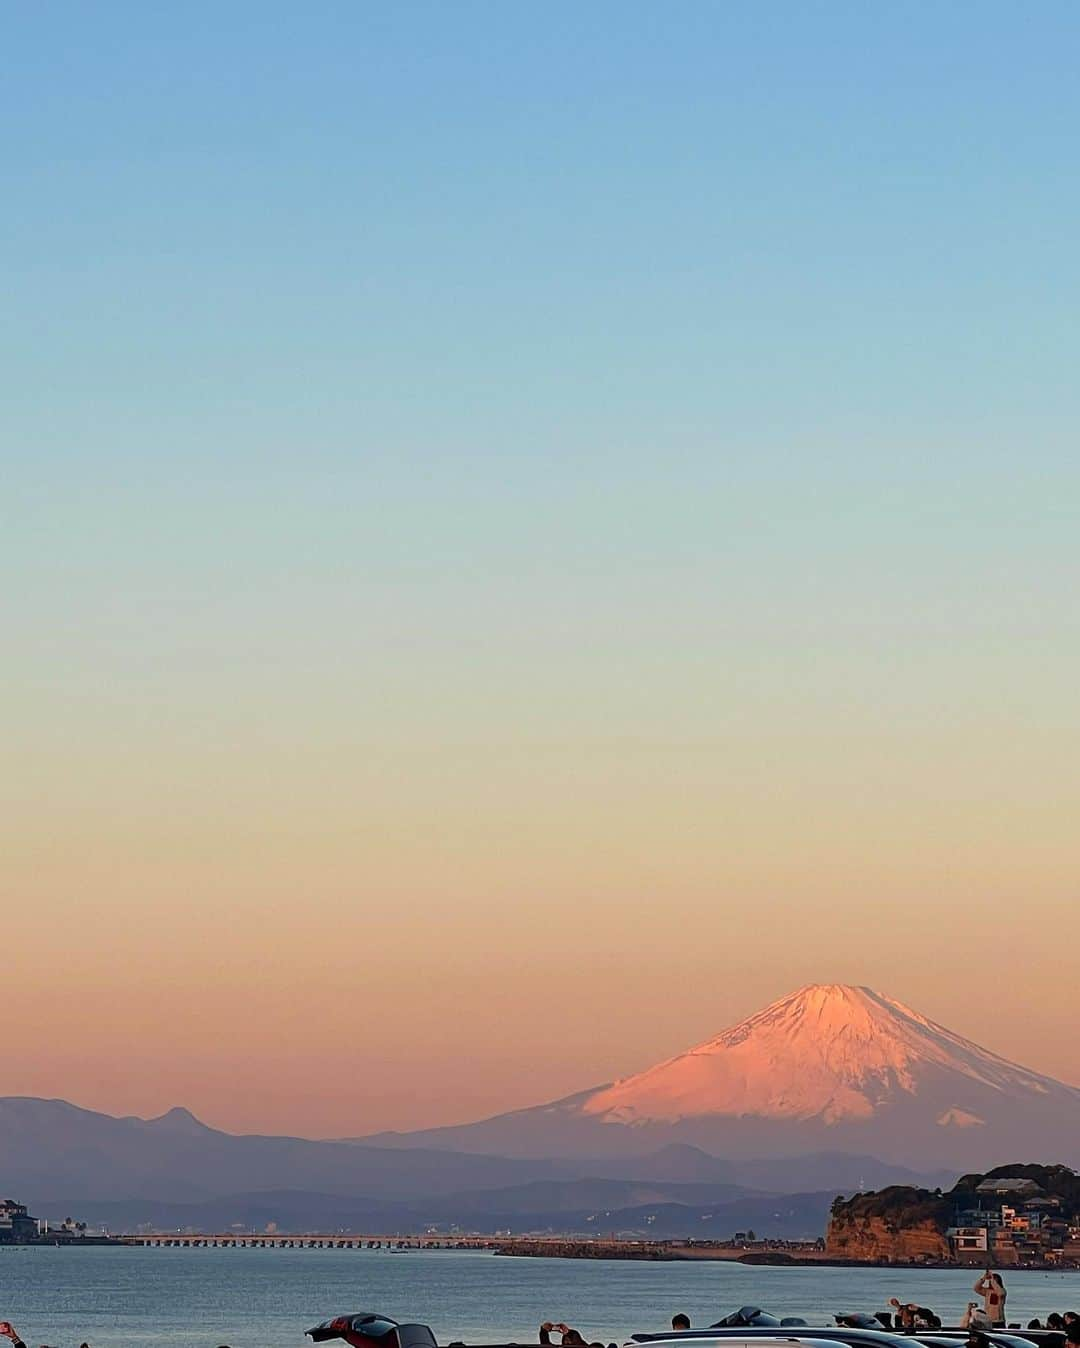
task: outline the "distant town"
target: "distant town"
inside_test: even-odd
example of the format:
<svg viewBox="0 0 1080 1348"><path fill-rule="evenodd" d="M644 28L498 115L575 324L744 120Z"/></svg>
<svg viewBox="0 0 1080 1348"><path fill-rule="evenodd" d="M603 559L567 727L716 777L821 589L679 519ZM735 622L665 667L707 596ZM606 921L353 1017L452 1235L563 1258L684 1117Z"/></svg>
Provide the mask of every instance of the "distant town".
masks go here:
<svg viewBox="0 0 1080 1348"><path fill-rule="evenodd" d="M33 1217L29 1212L27 1206L8 1197L0 1201L0 1245L62 1244L80 1242L89 1244L118 1243L104 1232L89 1232L86 1223L69 1218L57 1223Z"/></svg>
<svg viewBox="0 0 1080 1348"><path fill-rule="evenodd" d="M898 1185L834 1202L825 1246L829 1256L862 1262L947 1263L985 1266L1080 1267L1080 1176L1067 1166L1013 1165L963 1177L948 1193Z"/></svg>
<svg viewBox="0 0 1080 1348"><path fill-rule="evenodd" d="M280 1232L273 1223L263 1232L234 1228L224 1232L142 1230L118 1235L88 1229L86 1223L70 1217L58 1223L32 1217L26 1205L11 1199L0 1200L0 1244L102 1244L186 1247L413 1249L487 1249L503 1255L600 1259L735 1260L746 1263L791 1264L805 1263L1056 1268L1080 1268L1080 1176L1066 1166L1019 1165L965 1176L948 1192L899 1185L834 1200L826 1235L810 1241L760 1237L752 1230L734 1232L730 1239L650 1239L637 1233L591 1237L504 1232L494 1236L457 1230L391 1234Z"/></svg>

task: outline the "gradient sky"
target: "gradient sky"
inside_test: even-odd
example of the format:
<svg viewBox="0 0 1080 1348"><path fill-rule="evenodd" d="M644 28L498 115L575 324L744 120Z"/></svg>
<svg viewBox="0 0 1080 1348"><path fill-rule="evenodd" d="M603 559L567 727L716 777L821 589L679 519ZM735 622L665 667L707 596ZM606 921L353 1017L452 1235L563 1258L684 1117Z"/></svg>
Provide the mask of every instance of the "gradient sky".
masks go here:
<svg viewBox="0 0 1080 1348"><path fill-rule="evenodd" d="M115 1112L153 1113L180 1102L222 1127L328 1135L459 1120L554 1097L647 1065L807 981L867 982L1024 1063L1080 1083L1074 964L1080 937L1080 666L1078 486L1080 9L1071 3L454 4L260 4L13 3L5 11L2 379L3 749L0 843L6 992L0 1093L58 1095Z"/></svg>

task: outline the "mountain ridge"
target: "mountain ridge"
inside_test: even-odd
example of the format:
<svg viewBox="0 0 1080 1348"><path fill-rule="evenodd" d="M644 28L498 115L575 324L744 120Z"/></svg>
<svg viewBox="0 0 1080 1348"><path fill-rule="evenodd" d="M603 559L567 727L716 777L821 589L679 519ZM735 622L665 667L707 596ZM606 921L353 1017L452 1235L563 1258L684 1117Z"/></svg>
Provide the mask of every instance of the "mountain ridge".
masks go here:
<svg viewBox="0 0 1080 1348"><path fill-rule="evenodd" d="M997 1163L1012 1155L1034 1154L1080 1160L1080 1090L988 1051L890 997L857 985L809 984L677 1056L608 1085L533 1107L463 1125L367 1139L392 1148L423 1144L519 1156L552 1155L629 1156L673 1143L688 1144L735 1161L752 1157L792 1158L806 1152L859 1152L895 1165L956 1170Z"/></svg>
<svg viewBox="0 0 1080 1348"><path fill-rule="evenodd" d="M291 1191L335 1194L340 1202L376 1211L396 1202L455 1200L462 1213L509 1212L524 1199L539 1221L553 1209L530 1197L544 1191L530 1186L561 1186L557 1210L576 1211L599 1194L598 1184L665 1192L669 1201L713 1203L723 1192L777 1195L828 1187L832 1193L855 1190L863 1183L937 1183L940 1176L889 1166L870 1156L814 1155L789 1161L753 1160L735 1163L680 1142L631 1156L528 1159L413 1146L382 1148L366 1143L223 1133L178 1106L152 1119L102 1114L59 1099L0 1097L0 1190L23 1197L48 1215L54 1202L70 1210L113 1204L111 1211L138 1211L141 1203L205 1206L237 1192ZM609 1206L625 1207L612 1193Z"/></svg>
<svg viewBox="0 0 1080 1348"><path fill-rule="evenodd" d="M1075 1164L1080 1158L1080 1090L1001 1058L881 993L846 985L808 985L671 1059L617 1081L544 1104L454 1127L326 1141L257 1134L235 1135L212 1128L180 1105L150 1120L97 1113L59 1099L0 1098L0 1186L33 1199L144 1199L193 1203L232 1193L287 1188L373 1201L497 1190L538 1181L591 1180L740 1185L774 1193L912 1182L989 1167L1017 1154Z"/></svg>

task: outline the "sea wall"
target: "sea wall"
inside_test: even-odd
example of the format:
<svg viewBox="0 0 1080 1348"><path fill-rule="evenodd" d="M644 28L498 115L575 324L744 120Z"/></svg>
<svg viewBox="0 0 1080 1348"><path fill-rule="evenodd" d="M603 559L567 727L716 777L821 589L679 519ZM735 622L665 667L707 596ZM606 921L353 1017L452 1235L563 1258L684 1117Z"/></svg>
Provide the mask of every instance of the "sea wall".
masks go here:
<svg viewBox="0 0 1080 1348"><path fill-rule="evenodd" d="M514 1239L496 1247L496 1254L528 1257L639 1260L671 1260L678 1257L671 1247L663 1244L638 1241L622 1241L554 1240L549 1238L535 1241Z"/></svg>

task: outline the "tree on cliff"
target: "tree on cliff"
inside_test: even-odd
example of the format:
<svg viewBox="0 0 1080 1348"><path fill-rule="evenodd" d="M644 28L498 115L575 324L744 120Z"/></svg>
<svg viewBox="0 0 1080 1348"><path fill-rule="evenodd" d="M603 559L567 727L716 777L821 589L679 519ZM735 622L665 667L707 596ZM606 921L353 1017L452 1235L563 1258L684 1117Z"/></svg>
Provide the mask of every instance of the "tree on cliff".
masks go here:
<svg viewBox="0 0 1080 1348"><path fill-rule="evenodd" d="M858 1194L849 1199L839 1199L832 1204L831 1214L835 1224L853 1223L874 1218L881 1220L893 1229L928 1222L947 1227L952 1210L952 1204L948 1199L927 1189L899 1185L872 1192Z"/></svg>

